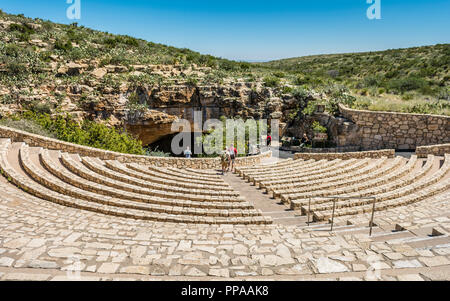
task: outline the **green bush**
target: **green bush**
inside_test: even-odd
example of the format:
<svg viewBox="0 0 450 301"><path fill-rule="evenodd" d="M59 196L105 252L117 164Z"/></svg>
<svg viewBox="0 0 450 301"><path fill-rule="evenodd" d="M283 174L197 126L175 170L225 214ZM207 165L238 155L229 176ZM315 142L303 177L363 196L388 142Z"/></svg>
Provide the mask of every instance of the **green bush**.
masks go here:
<svg viewBox="0 0 450 301"><path fill-rule="evenodd" d="M263 81L265 86L268 87L274 88L278 87L280 83L280 79L277 77L272 76L268 76L263 79Z"/></svg>
<svg viewBox="0 0 450 301"><path fill-rule="evenodd" d="M273 76L274 76L278 78L283 78L287 75L283 72L279 71L275 72L274 71Z"/></svg>
<svg viewBox="0 0 450 301"><path fill-rule="evenodd" d="M0 125L31 133L38 135L47 137L52 138L56 138L56 136L51 132L46 129L35 121L34 120L24 119L12 119L2 118L4 119L0 119Z"/></svg>
<svg viewBox="0 0 450 301"><path fill-rule="evenodd" d="M22 121L27 127L21 126L25 130L29 129L35 131L41 131L36 134L44 133L48 137L52 137L64 141L96 148L118 152L131 154L144 155L145 151L142 146L142 142L126 133L96 122L85 120L80 124L74 120L71 116L67 115L64 116L60 115L52 118L49 114L38 113L29 111L11 117L9 121L2 120L2 122L12 122L12 124L22 124L17 121Z"/></svg>
<svg viewBox="0 0 450 301"><path fill-rule="evenodd" d="M6 65L6 69L9 75L17 75L25 73L27 73L27 67L23 64L19 62L15 61L7 61Z"/></svg>
<svg viewBox="0 0 450 301"><path fill-rule="evenodd" d="M18 32L24 34L30 35L35 33L35 32L32 27L28 24L25 23L19 24L14 23L9 26L9 31L12 32Z"/></svg>
<svg viewBox="0 0 450 301"><path fill-rule="evenodd" d="M9 105L7 104L12 104L16 101L15 100L11 95L7 94L0 97L0 104Z"/></svg>
<svg viewBox="0 0 450 301"><path fill-rule="evenodd" d="M314 101L309 101L307 105L303 110L302 113L305 115L309 116L314 115L312 114L316 111L317 103Z"/></svg>
<svg viewBox="0 0 450 301"><path fill-rule="evenodd" d="M282 93L285 94L291 94L294 90L292 87L288 86L283 86L282 89Z"/></svg>
<svg viewBox="0 0 450 301"><path fill-rule="evenodd" d="M27 106L29 110L38 114L51 114L53 108L51 104L44 102L33 101L32 103Z"/></svg>
<svg viewBox="0 0 450 301"><path fill-rule="evenodd" d="M236 69L236 64L230 61L226 60L225 60L220 63L219 68L226 71L235 71Z"/></svg>
<svg viewBox="0 0 450 301"><path fill-rule="evenodd" d="M314 121L311 126L312 130L316 133L327 133L327 128L321 125L320 124L318 121Z"/></svg>
<svg viewBox="0 0 450 301"><path fill-rule="evenodd" d="M157 157L170 157L171 154L170 153L166 153L158 149L158 147L154 148L156 149L149 148L145 149L145 154L146 156Z"/></svg>
<svg viewBox="0 0 450 301"><path fill-rule="evenodd" d="M57 39L54 45L54 49L59 50L64 52L68 52L73 49L73 46L71 42L69 41L64 41L66 40Z"/></svg>
<svg viewBox="0 0 450 301"><path fill-rule="evenodd" d="M188 76L186 79L186 84L191 87L196 87L198 84L198 79L196 77L192 76Z"/></svg>
<svg viewBox="0 0 450 301"><path fill-rule="evenodd" d="M7 56L16 58L20 56L21 52L22 52L20 47L14 44L7 44L4 48L3 53Z"/></svg>
<svg viewBox="0 0 450 301"><path fill-rule="evenodd" d="M394 79L390 80L388 84L389 89L390 89L394 90L400 93L402 93L414 90L418 90L422 89L428 85L428 84L424 79L416 77L406 77L408 78Z"/></svg>

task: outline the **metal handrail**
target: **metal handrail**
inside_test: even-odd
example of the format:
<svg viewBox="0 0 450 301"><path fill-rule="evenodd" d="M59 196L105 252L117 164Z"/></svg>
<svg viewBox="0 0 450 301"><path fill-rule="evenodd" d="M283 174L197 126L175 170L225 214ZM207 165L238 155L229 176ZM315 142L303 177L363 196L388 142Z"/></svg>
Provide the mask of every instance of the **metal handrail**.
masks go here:
<svg viewBox="0 0 450 301"><path fill-rule="evenodd" d="M372 234L373 223L375 210L376 198L377 197L355 197L335 196L324 197L326 196L322 197L316 197L313 199L319 199L317 198L324 199L322 198L328 199L332 199L333 203L333 209L332 214L331 227L330 231L332 232L333 231L334 223L334 218L336 205L336 201L340 199L346 200L355 199L364 200L362 199L369 200L373 200L373 204L370 223L369 226L370 227L369 236L373 235ZM311 199L313 198L309 198L308 210L307 215L308 215L308 219L307 223L309 227L310 222L311 204Z"/></svg>

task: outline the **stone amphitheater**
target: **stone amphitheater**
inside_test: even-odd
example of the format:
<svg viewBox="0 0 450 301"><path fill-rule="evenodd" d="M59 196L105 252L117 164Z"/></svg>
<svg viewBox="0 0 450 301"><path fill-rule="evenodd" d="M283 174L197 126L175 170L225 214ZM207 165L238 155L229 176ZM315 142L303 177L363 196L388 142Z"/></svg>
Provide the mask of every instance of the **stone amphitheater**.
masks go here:
<svg viewBox="0 0 450 301"><path fill-rule="evenodd" d="M392 150L386 150L339 154L297 154L294 158L282 159L270 158L271 153L240 160L234 174L220 175L215 169L219 162L213 159L163 159L148 163L144 157L123 155L70 144L2 127L0 131L0 188L0 280L222 280L226 279L265 280L450 280L450 154L446 154L449 145L418 148L416 154L400 157ZM372 233L368 235L373 214Z"/></svg>

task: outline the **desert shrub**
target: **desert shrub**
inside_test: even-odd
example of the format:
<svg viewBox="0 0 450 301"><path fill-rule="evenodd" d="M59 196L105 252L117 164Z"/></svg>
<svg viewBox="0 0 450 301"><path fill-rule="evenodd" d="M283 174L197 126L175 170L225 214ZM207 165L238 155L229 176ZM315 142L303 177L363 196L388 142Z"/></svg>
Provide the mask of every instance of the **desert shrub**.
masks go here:
<svg viewBox="0 0 450 301"><path fill-rule="evenodd" d="M194 87L198 85L198 79L196 77L192 76L188 76L186 79L186 84L191 87Z"/></svg>
<svg viewBox="0 0 450 301"><path fill-rule="evenodd" d="M405 93L401 96L402 100L408 101L409 100L413 99L414 97L414 93L408 92L406 93Z"/></svg>
<svg viewBox="0 0 450 301"><path fill-rule="evenodd" d="M219 65L219 68L226 71L235 71L236 69L236 64L232 62L227 60L223 60Z"/></svg>
<svg viewBox="0 0 450 301"><path fill-rule="evenodd" d="M153 149L149 147L145 149L145 154L146 156L157 157L170 157L171 154L170 153L166 153L163 151L158 149L158 147L157 147Z"/></svg>
<svg viewBox="0 0 450 301"><path fill-rule="evenodd" d="M135 92L133 92L128 96L128 100L127 107L131 114L133 114L137 112L144 112L147 108L148 107L146 103L141 102L139 95Z"/></svg>
<svg viewBox="0 0 450 301"><path fill-rule="evenodd" d="M278 87L280 83L280 79L277 77L272 76L268 76L263 79L264 84L266 87L270 87L274 88Z"/></svg>
<svg viewBox="0 0 450 301"><path fill-rule="evenodd" d="M313 101L309 101L306 107L302 110L302 114L309 116L313 115L316 110L317 106L317 102Z"/></svg>
<svg viewBox="0 0 450 301"><path fill-rule="evenodd" d="M119 49L115 50L113 50L110 58L108 64L117 65L127 66L131 64L131 58L126 52Z"/></svg>
<svg viewBox="0 0 450 301"><path fill-rule="evenodd" d="M5 65L8 74L13 76L15 75L19 75L25 73L27 73L27 67L22 63L21 62L8 60Z"/></svg>
<svg viewBox="0 0 450 301"><path fill-rule="evenodd" d="M6 104L4 105L12 104L16 101L14 99L11 95L7 94L6 95L2 95L0 98L0 104Z"/></svg>
<svg viewBox="0 0 450 301"><path fill-rule="evenodd" d="M51 58L52 52L48 51L42 51L44 52L40 52L39 55L40 60L47 63L51 61Z"/></svg>
<svg viewBox="0 0 450 301"><path fill-rule="evenodd" d="M309 77L307 76L298 75L295 79L294 82L294 84L299 85L303 85L309 83Z"/></svg>
<svg viewBox="0 0 450 301"><path fill-rule="evenodd" d="M55 41L54 48L55 50L59 50L65 52L69 52L71 49L72 51L73 46L71 42L66 40L58 39Z"/></svg>
<svg viewBox="0 0 450 301"><path fill-rule="evenodd" d="M398 91L396 92L403 93L409 91L415 90L419 90L423 88L429 84L423 79L418 77L406 77L408 78L393 79L388 82L388 87L393 90Z"/></svg>
<svg viewBox="0 0 450 301"><path fill-rule="evenodd" d="M339 71L337 70L329 70L325 73L327 73L327 75L333 78L337 78L339 75Z"/></svg>
<svg viewBox="0 0 450 301"><path fill-rule="evenodd" d="M82 130L86 133L87 137L87 141L86 145L97 148L109 150L124 153L143 155L144 151L142 147L142 142L136 139L125 132L120 132L114 128L110 128L105 125L91 121L85 120L82 124Z"/></svg>
<svg viewBox="0 0 450 301"><path fill-rule="evenodd" d="M368 76L364 78L363 83L363 87L376 87L380 86L380 79L375 76Z"/></svg>
<svg viewBox="0 0 450 301"><path fill-rule="evenodd" d="M438 99L442 99L445 100L450 101L450 89L448 86L447 88L441 89L438 94Z"/></svg>
<svg viewBox="0 0 450 301"><path fill-rule="evenodd" d="M35 32L32 27L28 24L25 23L19 24L14 23L9 26L9 31L12 32L17 32L30 35L35 33Z"/></svg>
<svg viewBox="0 0 450 301"><path fill-rule="evenodd" d="M327 132L327 128L321 125L320 124L318 121L314 121L311 126L312 130L316 133L325 133Z"/></svg>
<svg viewBox="0 0 450 301"><path fill-rule="evenodd" d="M285 94L290 94L292 93L294 89L292 87L288 86L283 86L282 89L282 93Z"/></svg>
<svg viewBox="0 0 450 301"><path fill-rule="evenodd" d="M127 46L138 47L139 45L139 41L136 39L131 37L127 37L124 42L124 44L129 45Z"/></svg>
<svg viewBox="0 0 450 301"><path fill-rule="evenodd" d="M0 125L31 133L51 138L56 138L56 136L50 131L49 131L42 126L38 123L33 120L25 119L18 119L2 118L4 119L0 119Z"/></svg>
<svg viewBox="0 0 450 301"><path fill-rule="evenodd" d="M16 58L19 57L21 52L22 52L20 47L18 45L12 44L8 44L4 47L3 51L6 56L12 57Z"/></svg>
<svg viewBox="0 0 450 301"><path fill-rule="evenodd" d="M21 114L13 116L11 120L23 120L24 124L39 125L38 130L44 129L47 135L67 142L118 152L141 155L146 154L142 146L142 142L128 134L112 127L111 128L103 124L85 120L80 124L69 115L59 115L53 118L48 114L43 114L30 111L27 111Z"/></svg>
<svg viewBox="0 0 450 301"><path fill-rule="evenodd" d="M275 72L274 71L273 76L274 76L278 78L283 78L287 75L283 72L279 71Z"/></svg>
<svg viewBox="0 0 450 301"><path fill-rule="evenodd" d="M45 102L33 101L32 103L27 106L29 110L38 114L51 114L52 112L53 106L49 103Z"/></svg>
<svg viewBox="0 0 450 301"><path fill-rule="evenodd" d="M216 70L214 71L209 73L204 77L204 81L208 83L215 83L219 84L224 82L223 81L227 74L224 71L220 70Z"/></svg>
<svg viewBox="0 0 450 301"><path fill-rule="evenodd" d="M79 44L84 41L86 37L82 34L82 32L73 28L70 28L66 33L66 34L68 41L73 42Z"/></svg>
<svg viewBox="0 0 450 301"><path fill-rule="evenodd" d="M109 38L106 38L103 42L103 44L107 46L109 48L115 48L117 46L118 42L115 38L107 37Z"/></svg>
<svg viewBox="0 0 450 301"><path fill-rule="evenodd" d="M248 63L243 62L238 65L240 65L240 69L244 71L248 71L251 67L252 66Z"/></svg>
<svg viewBox="0 0 450 301"><path fill-rule="evenodd" d="M293 90L292 94L296 99L301 100L306 100L309 96L309 91L305 89L300 87Z"/></svg>
<svg viewBox="0 0 450 301"><path fill-rule="evenodd" d="M368 110L371 104L372 103L370 99L363 97L362 98L358 98L354 103L352 107L353 108L355 109Z"/></svg>

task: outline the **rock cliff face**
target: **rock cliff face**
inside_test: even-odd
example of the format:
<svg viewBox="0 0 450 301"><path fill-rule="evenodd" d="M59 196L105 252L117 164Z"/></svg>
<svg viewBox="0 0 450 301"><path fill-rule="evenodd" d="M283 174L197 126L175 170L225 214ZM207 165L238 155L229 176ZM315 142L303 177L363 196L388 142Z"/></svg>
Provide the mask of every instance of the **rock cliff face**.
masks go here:
<svg viewBox="0 0 450 301"><path fill-rule="evenodd" d="M224 85L206 85L194 87L180 85L176 86L149 88L138 88L139 102L146 105L148 109L130 114L126 120L126 126L129 131L138 135L144 144L152 143L165 136L174 133L171 127L172 122L181 119L189 121L194 132L195 113L203 122L209 119L219 119L223 116L228 117L238 117L270 120L274 118L284 122L283 110L288 110L293 102L289 96L279 97L274 97L274 91L256 83L233 83Z"/></svg>
<svg viewBox="0 0 450 301"><path fill-rule="evenodd" d="M68 63L61 65L52 65L57 76L54 82L30 88L8 87L2 87L1 94L6 95L12 95L14 102L0 105L0 114L5 115L20 111L32 105L40 105L46 107L52 112L59 110L72 115L79 119L88 119L123 127L143 141L144 145L150 144L166 136L174 133L171 128L173 122L182 119L188 120L193 125L195 112L199 112L203 120L212 119L218 119L223 116L262 119L279 119L283 123L287 116L286 112L296 107L296 100L290 95L284 95L275 89L265 87L261 82L226 81L219 84L190 84L180 80L170 80L162 84L150 84L142 83L138 80L132 83L125 81L119 84L105 83L105 76L116 76L122 72L118 66L107 66L103 68L92 68L88 70L96 62L87 62L82 61ZM189 69L185 71L178 66L134 66L133 69L144 70L158 73L162 76L171 76L182 72L190 74L201 71ZM68 79L84 75L88 76L75 83L71 83ZM137 95L136 107L131 106L130 96Z"/></svg>

